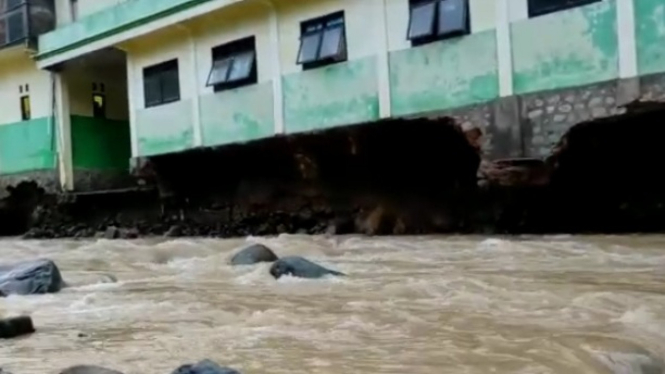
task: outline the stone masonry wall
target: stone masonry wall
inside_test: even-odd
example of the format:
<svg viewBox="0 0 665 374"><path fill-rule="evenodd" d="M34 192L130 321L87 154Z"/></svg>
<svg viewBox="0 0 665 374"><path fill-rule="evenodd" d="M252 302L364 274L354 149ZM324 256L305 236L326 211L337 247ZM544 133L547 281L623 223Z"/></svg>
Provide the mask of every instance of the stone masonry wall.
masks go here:
<svg viewBox="0 0 665 374"><path fill-rule="evenodd" d="M523 132L525 148L525 157L544 158L551 154L553 148L570 128L578 123L625 113L625 109L617 107L617 82L606 83L564 90L541 92L521 97L521 115L523 123Z"/></svg>

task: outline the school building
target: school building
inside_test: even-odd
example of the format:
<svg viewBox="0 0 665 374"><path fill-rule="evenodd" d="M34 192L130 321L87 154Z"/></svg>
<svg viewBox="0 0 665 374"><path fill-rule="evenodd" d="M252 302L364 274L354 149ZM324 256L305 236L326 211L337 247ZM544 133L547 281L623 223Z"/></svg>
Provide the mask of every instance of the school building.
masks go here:
<svg viewBox="0 0 665 374"><path fill-rule="evenodd" d="M640 99L661 100L665 95L665 0L0 0L0 186L33 179L46 188L75 192L117 188L133 183L129 172L139 159L158 155L371 122L388 119L451 115L466 129L478 129L483 135L483 150L489 158L544 157L567 129L581 121L623 113L623 105Z"/></svg>

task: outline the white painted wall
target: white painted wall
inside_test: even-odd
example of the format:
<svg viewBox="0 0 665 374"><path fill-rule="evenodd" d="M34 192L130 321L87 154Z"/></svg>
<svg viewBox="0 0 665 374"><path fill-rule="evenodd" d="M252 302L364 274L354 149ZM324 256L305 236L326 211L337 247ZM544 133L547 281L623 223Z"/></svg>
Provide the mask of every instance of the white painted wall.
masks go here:
<svg viewBox="0 0 665 374"><path fill-rule="evenodd" d="M381 15L374 1L366 0L362 1L352 0L282 0L277 4L279 23L281 64L282 73L287 74L303 70L296 62L299 49L300 27L301 22L342 10L345 12L345 23L347 39L347 51L349 60L357 59L375 55L380 51L380 44L378 40L383 36L377 20Z"/></svg>
<svg viewBox="0 0 665 374"><path fill-rule="evenodd" d="M269 24L270 9L267 5L254 3L255 4L239 4L222 11L209 14L186 25L191 31L193 39L196 63L196 73L195 91L200 95L214 92L213 88L205 86L212 64L212 49L217 46L255 35L257 59L258 77L258 83L271 81L277 72L273 70L274 62L271 47L271 36ZM233 20L233 22L219 22L222 16L226 19ZM190 40L184 40L185 43L190 43Z"/></svg>
<svg viewBox="0 0 665 374"><path fill-rule="evenodd" d="M19 52L10 56L4 53L0 60L0 103L2 103L2 107L0 111L0 125L13 123L21 121L21 112L20 97L26 93L20 93L19 86L27 84L29 89L28 93L31 103L31 117L36 118L48 116L52 115L51 94L51 82L50 75L47 71L38 70L31 58L20 50Z"/></svg>
<svg viewBox="0 0 665 374"><path fill-rule="evenodd" d="M387 21L388 39L389 50L392 51L406 49L411 47L410 43L407 39L407 32L409 21L409 0L386 0L387 12L386 17ZM469 0L471 28L472 33L481 32L495 28L496 24L496 0Z"/></svg>
<svg viewBox="0 0 665 374"><path fill-rule="evenodd" d="M259 82L274 81L276 92L280 92L278 76L302 71L302 67L296 63L299 46L301 22L342 10L345 14L348 58L352 60L377 55L384 63L386 51L410 48L410 44L406 38L409 16L408 0L254 0L237 2L185 22L178 23L120 45L128 54L128 89L130 100L129 109L131 113L144 108L143 68L176 58L179 62L181 100L192 100L194 117L192 121L197 127L198 96L213 93L212 88L204 87L211 67L211 48L252 35L256 37ZM496 27L497 11L495 0L470 0L472 32L482 32ZM387 68L377 71L380 81L387 87ZM279 97L276 102L276 123L281 122ZM275 48L276 32L279 37L278 48ZM390 99L386 93L384 102Z"/></svg>
<svg viewBox="0 0 665 374"><path fill-rule="evenodd" d="M509 12L509 16L510 22L516 22L524 19L528 19L528 0L508 0Z"/></svg>
<svg viewBox="0 0 665 374"><path fill-rule="evenodd" d="M57 27L63 26L71 21L70 11L69 4L70 0L54 0L56 13L56 21Z"/></svg>
<svg viewBox="0 0 665 374"><path fill-rule="evenodd" d="M130 104L130 110L144 109L143 69L172 59L178 59L180 82L180 96L182 101L192 98L196 92L195 78L192 73L194 71L192 57L188 50L188 35L186 29L169 28L142 38L124 46L127 53L128 65L127 75L129 84L128 89L134 99Z"/></svg>
<svg viewBox="0 0 665 374"><path fill-rule="evenodd" d="M82 66L67 69L64 74L66 79L69 92L70 115L93 116L93 112L92 97L93 93L92 86L94 81L99 89L100 84L104 84L104 92L106 103L106 114L108 119L119 120L129 120L129 115L127 93L127 83L124 66L116 69L104 69Z"/></svg>
<svg viewBox="0 0 665 374"><path fill-rule="evenodd" d="M276 71L272 68L274 60L271 55L271 43L268 20L270 8L260 4L240 4L209 14L194 21L154 33L144 38L122 45L127 53L128 62L129 89L134 100L131 104L131 110L144 109L143 68L177 58L179 63L181 100L185 100L213 92L212 87L205 87L212 63L212 48L235 40L254 35L256 39L257 62L259 83L271 81ZM220 22L220 19L233 19L233 22Z"/></svg>
<svg viewBox="0 0 665 374"><path fill-rule="evenodd" d="M496 28L496 8L497 0L470 0L469 7L470 7L471 23L471 29L473 33L489 30Z"/></svg>

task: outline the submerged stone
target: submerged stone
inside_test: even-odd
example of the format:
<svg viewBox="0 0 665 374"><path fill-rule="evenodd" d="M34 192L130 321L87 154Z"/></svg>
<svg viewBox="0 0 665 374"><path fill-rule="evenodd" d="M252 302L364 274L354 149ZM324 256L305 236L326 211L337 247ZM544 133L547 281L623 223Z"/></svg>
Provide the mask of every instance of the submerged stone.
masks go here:
<svg viewBox="0 0 665 374"><path fill-rule="evenodd" d="M315 279L329 275L338 276L343 276L346 274L326 268L299 256L288 256L278 260L270 267L270 273L275 279L279 279L281 276L290 275L295 277Z"/></svg>
<svg viewBox="0 0 665 374"><path fill-rule="evenodd" d="M226 367L223 367L212 361L207 359L206 359L194 364L186 364L179 367L171 373L174 374L241 374L240 372L234 369Z"/></svg>
<svg viewBox="0 0 665 374"><path fill-rule="evenodd" d="M60 374L123 374L123 373L115 370L93 365L77 365L65 369L60 372Z"/></svg>
<svg viewBox="0 0 665 374"><path fill-rule="evenodd" d="M665 373L665 363L660 359L641 349L636 349L635 351L629 352L609 352L599 355L599 360L614 374L632 373L647 374L661 374Z"/></svg>
<svg viewBox="0 0 665 374"><path fill-rule="evenodd" d="M9 295L13 294L24 295L52 293L58 292L65 287L65 283L57 266L52 260L44 259L28 261L10 265L0 265L0 295Z"/></svg>
<svg viewBox="0 0 665 374"><path fill-rule="evenodd" d="M253 244L238 252L231 258L230 263L233 265L250 265L262 262L273 262L278 260L278 256L269 248L261 244Z"/></svg>
<svg viewBox="0 0 665 374"><path fill-rule="evenodd" d="M34 326L31 317L27 316L19 316L15 317L0 319L0 338L5 339L13 338L33 333L35 332Z"/></svg>

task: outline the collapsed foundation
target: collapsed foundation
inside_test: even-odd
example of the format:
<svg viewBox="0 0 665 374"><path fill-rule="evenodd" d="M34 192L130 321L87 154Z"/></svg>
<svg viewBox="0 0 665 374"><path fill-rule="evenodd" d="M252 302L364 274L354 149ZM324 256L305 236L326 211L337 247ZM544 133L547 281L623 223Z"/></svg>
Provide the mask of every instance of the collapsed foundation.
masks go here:
<svg viewBox="0 0 665 374"><path fill-rule="evenodd" d="M76 237L132 237L146 235L230 237L252 235L274 235L282 233L391 235L445 233L498 233L661 232L665 216L665 180L657 173L665 158L657 143L664 138L665 130L660 121L665 111L659 107L577 124L568 130L547 158L511 158L490 160L479 145L482 134L465 128L452 118L387 121L290 137L277 137L246 144L153 157L140 170L141 185L130 189L97 193L58 195L45 193L37 184L24 182L13 188L0 209L3 235L23 235L34 238Z"/></svg>

